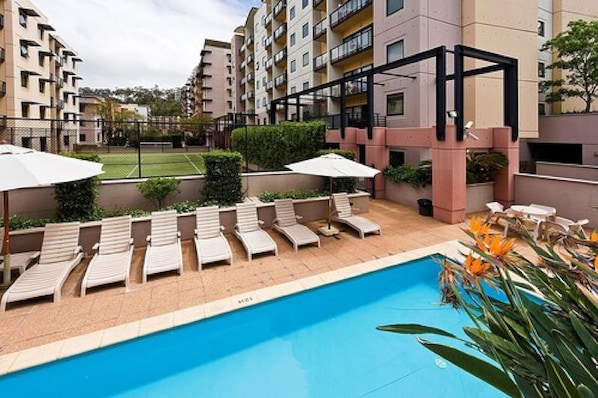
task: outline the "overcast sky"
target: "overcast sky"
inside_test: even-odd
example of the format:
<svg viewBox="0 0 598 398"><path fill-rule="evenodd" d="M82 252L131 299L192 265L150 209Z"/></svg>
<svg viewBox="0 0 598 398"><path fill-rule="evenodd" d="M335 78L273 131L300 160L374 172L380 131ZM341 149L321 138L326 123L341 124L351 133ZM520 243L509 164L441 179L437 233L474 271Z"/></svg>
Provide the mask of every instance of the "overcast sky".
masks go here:
<svg viewBox="0 0 598 398"><path fill-rule="evenodd" d="M261 0L32 0L39 10L46 15L59 36L74 49L83 60L79 67L79 73L83 79L79 85L98 88L132 87L136 86L151 87L157 84L161 88L172 88L184 85L194 66L199 62L201 49L206 38L230 42L235 28L244 24L251 6L259 6Z"/></svg>

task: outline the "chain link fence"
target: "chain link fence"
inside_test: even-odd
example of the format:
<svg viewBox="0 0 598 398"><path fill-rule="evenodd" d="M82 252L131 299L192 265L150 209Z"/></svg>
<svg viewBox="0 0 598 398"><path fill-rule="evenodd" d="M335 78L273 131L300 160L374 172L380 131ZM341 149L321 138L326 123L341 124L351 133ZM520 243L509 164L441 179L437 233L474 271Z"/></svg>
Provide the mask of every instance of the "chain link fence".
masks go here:
<svg viewBox="0 0 598 398"><path fill-rule="evenodd" d="M75 152L96 153L104 165L103 179L140 178L163 176L196 175L205 173L202 153L216 149L230 149L230 134L233 128L241 126L242 121L237 120L202 123L182 121L173 121L166 118L150 121L127 121L105 120L98 118L91 120L58 120L15 118L0 118L0 139L10 144L53 153Z"/></svg>

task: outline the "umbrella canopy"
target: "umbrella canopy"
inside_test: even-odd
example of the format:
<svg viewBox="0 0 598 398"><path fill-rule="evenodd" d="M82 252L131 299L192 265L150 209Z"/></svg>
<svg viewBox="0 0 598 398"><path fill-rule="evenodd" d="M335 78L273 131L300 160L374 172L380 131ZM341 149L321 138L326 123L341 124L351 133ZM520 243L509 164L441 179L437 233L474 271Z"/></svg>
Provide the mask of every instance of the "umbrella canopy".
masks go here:
<svg viewBox="0 0 598 398"><path fill-rule="evenodd" d="M316 176L330 177L330 195L332 198L332 178L338 178L359 177L372 178L381 171L351 160L337 154L331 153L314 158L290 164L285 166L291 170L301 174L315 175ZM331 199L329 199L328 208L328 226L327 230L331 231ZM325 235L334 235L332 232L320 231Z"/></svg>
<svg viewBox="0 0 598 398"><path fill-rule="evenodd" d="M31 149L5 144L0 144L0 191L4 191L4 249L5 253L4 276L5 285L10 282L10 256L8 191L21 188L33 187L78 180L92 177L102 173L102 164L38 151Z"/></svg>
<svg viewBox="0 0 598 398"><path fill-rule="evenodd" d="M381 171L367 166L351 160L339 155L331 153L314 158L290 164L285 166L293 171L303 174L322 176L334 178L351 177L361 177L372 178Z"/></svg>

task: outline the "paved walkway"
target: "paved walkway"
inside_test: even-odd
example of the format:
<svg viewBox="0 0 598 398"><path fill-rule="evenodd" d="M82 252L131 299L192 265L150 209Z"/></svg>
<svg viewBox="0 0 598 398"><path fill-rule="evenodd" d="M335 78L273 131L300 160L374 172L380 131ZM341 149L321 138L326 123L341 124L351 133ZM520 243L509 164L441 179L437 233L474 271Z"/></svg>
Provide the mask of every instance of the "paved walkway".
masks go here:
<svg viewBox="0 0 598 398"><path fill-rule="evenodd" d="M141 271L145 248L135 249L132 270L130 291L126 292L124 286L118 284L88 290L86 297L80 297L80 283L91 255L87 255L85 259L70 276L63 288L61 302L53 303L50 297L41 299L9 304L6 312L0 315L0 355L6 354L75 336L93 332L208 302L354 265L371 260L457 239L466 240L467 236L461 229L463 225L448 225L427 217L420 216L414 209L384 200L370 200L369 211L365 216L381 225L384 235L369 235L363 240L354 232L340 225L340 238L322 237L322 248L302 246L297 254L290 243L274 230L267 230L279 245L279 257L270 254L256 255L250 264L239 241L232 235L227 236L234 254L233 266L221 262L206 266L198 273L196 253L192 241L183 241L184 274L167 273L150 276L147 283L141 284ZM308 224L314 231L321 223L314 222Z"/></svg>

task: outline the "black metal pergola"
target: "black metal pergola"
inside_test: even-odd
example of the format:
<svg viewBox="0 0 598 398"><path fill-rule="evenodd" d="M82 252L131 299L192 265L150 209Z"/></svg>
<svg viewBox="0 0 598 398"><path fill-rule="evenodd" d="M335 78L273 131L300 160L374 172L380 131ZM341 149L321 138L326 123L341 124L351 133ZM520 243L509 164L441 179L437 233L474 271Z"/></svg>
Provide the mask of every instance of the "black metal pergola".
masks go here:
<svg viewBox="0 0 598 398"><path fill-rule="evenodd" d="M300 115L301 101L301 97L309 95L320 96L324 89L340 86L340 131L343 138L345 133L346 123L345 119L347 94L346 83L362 78L366 78L367 130L367 135L370 140L373 136L374 121L374 77L379 74L395 76L399 78L412 78L416 77L389 72L392 70L430 59L435 59L436 69L436 139L443 142L446 138L447 82L454 79L454 103L456 114L454 120L457 131L457 141L464 141L464 80L468 77L503 71L503 96L504 100L503 113L504 125L511 127L513 141L518 140L518 59L462 45L456 45L452 51L443 46L415 54L350 76L346 76L336 80L295 93L272 100L270 104L269 115L271 124L276 124L278 106L282 105L286 116L290 106L296 107L296 114ZM465 71L465 57L489 62L493 65ZM454 54L454 74L447 74L447 64L448 54Z"/></svg>

